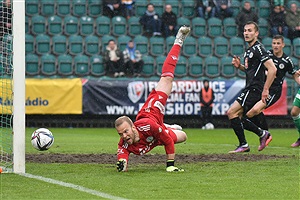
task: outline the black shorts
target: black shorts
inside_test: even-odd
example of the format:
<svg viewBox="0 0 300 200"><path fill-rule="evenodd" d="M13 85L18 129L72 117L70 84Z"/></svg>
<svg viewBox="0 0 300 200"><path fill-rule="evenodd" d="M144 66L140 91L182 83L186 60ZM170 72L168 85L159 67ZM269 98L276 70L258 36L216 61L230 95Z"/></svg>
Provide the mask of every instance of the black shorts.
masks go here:
<svg viewBox="0 0 300 200"><path fill-rule="evenodd" d="M267 108L274 104L278 101L281 96L281 92L283 91L280 90L276 90L278 91L270 91L269 97L266 102L267 103L267 107L265 108Z"/></svg>
<svg viewBox="0 0 300 200"><path fill-rule="evenodd" d="M236 100L243 108L244 113L247 113L257 102L261 100L261 96L262 92L260 90L254 89L244 89Z"/></svg>

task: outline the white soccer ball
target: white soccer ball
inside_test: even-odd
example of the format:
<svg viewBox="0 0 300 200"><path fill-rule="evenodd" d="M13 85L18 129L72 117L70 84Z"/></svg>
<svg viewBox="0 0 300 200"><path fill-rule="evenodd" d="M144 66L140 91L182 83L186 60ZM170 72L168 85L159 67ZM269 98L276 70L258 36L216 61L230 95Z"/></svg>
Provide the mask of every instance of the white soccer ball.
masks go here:
<svg viewBox="0 0 300 200"><path fill-rule="evenodd" d="M54 142L54 137L51 131L45 128L40 128L36 130L32 133L31 140L32 146L36 149L42 151L48 150L53 144Z"/></svg>
<svg viewBox="0 0 300 200"><path fill-rule="evenodd" d="M211 123L207 123L205 126L206 129L214 129L214 125Z"/></svg>

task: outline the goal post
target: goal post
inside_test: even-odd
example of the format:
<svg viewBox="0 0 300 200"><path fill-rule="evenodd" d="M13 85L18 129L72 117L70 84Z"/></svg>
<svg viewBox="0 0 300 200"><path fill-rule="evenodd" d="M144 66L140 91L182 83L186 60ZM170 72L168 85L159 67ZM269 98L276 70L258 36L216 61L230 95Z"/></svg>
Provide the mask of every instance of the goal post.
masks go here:
<svg viewBox="0 0 300 200"><path fill-rule="evenodd" d="M13 41L13 173L25 173L25 0L12 0L13 6Z"/></svg>
<svg viewBox="0 0 300 200"><path fill-rule="evenodd" d="M25 173L25 0L0 0L0 69L0 166L4 172Z"/></svg>

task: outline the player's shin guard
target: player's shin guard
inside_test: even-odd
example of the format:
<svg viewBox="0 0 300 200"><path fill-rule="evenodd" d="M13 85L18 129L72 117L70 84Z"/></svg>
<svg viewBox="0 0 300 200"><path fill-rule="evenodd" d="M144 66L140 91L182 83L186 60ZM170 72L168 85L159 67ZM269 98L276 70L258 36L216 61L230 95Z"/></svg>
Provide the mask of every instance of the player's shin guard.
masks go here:
<svg viewBox="0 0 300 200"><path fill-rule="evenodd" d="M293 121L298 131L299 135L300 138L300 115L297 116L291 118L293 118Z"/></svg>
<svg viewBox="0 0 300 200"><path fill-rule="evenodd" d="M165 77L168 76L174 78L174 74L176 65L178 60L178 57L180 53L181 47L180 45L175 44L171 49L164 63L162 68L162 72L161 77Z"/></svg>

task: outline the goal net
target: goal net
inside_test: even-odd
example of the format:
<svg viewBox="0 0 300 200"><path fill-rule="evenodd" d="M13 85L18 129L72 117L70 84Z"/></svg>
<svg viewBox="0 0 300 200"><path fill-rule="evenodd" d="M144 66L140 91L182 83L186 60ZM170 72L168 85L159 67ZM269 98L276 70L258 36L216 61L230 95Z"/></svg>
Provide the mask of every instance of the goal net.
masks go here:
<svg viewBox="0 0 300 200"><path fill-rule="evenodd" d="M25 40L21 38L25 38L24 28L25 24L18 24L23 22L25 17L24 1L16 0L0 0L0 166L4 172L15 172L20 173L25 172L25 120L23 120L25 113L25 87L25 72L24 68L25 58L24 52ZM17 9L13 12L13 8Z"/></svg>

